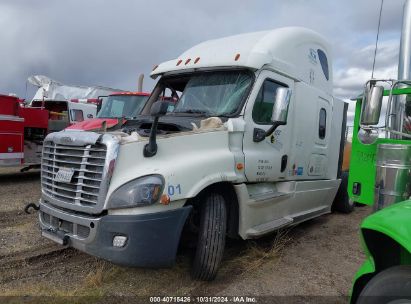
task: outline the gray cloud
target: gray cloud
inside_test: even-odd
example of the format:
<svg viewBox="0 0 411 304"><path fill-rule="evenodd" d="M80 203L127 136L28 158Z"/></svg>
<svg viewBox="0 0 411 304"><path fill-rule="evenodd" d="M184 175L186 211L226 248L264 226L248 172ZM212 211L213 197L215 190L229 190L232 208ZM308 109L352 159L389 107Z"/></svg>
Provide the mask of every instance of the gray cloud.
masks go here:
<svg viewBox="0 0 411 304"><path fill-rule="evenodd" d="M326 1L320 0L272 1L268 0L254 1L237 0L200 2L186 0L164 1L133 0L111 1L91 0L51 1L17 1L5 0L0 3L0 27L2 68L0 74L0 92L5 93L13 92L24 97L26 78L32 74L43 74L67 84L91 85L95 84L132 90L136 88L137 75L143 72L146 76L145 90L150 90L155 82L147 78L154 64L176 57L189 47L204 40L240 33L293 25L309 27L319 32L331 41L334 52L335 91L338 96L349 98L359 93L365 80L371 76L372 55L378 16L379 1L368 0ZM385 1L380 49L377 59L377 75L395 73L403 0Z"/></svg>

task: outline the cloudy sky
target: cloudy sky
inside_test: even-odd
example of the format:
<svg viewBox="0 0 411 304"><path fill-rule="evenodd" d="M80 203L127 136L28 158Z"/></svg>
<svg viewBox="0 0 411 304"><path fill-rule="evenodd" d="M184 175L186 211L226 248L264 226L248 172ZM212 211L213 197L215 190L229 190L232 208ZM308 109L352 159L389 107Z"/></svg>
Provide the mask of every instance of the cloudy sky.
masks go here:
<svg viewBox="0 0 411 304"><path fill-rule="evenodd" d="M0 0L0 93L15 93L21 97L31 98L35 88L26 88L26 77L35 74L42 74L67 84L100 85L129 90L136 90L138 74L146 74L144 89L149 91L155 83L147 77L154 64L175 58L186 49L201 41L240 33L270 29L285 26L304 26L319 32L327 38L333 46L334 64L335 96L350 98L359 94L365 81L371 77L371 72L380 1L374 0L287 0L224 0L193 1L187 0L119 0L115 1L91 0L68 0L64 1L50 0ZM396 78L403 0L386 0L384 4L379 48L374 76L378 78Z"/></svg>

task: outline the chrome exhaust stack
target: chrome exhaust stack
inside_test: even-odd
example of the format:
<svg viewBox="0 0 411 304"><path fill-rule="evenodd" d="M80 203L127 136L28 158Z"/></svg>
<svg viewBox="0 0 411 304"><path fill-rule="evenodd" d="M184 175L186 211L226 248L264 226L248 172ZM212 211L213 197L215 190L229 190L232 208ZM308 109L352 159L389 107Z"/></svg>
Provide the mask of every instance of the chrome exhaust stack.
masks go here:
<svg viewBox="0 0 411 304"><path fill-rule="evenodd" d="M400 45L398 68L398 74L397 79L401 81L402 80L407 80L411 78L411 0L406 0L403 9L403 20L401 36ZM402 132L403 126L404 113L405 105L405 96L399 96L394 99L392 114L392 122L391 127L396 131ZM391 137L394 138L398 138L398 135L392 134Z"/></svg>

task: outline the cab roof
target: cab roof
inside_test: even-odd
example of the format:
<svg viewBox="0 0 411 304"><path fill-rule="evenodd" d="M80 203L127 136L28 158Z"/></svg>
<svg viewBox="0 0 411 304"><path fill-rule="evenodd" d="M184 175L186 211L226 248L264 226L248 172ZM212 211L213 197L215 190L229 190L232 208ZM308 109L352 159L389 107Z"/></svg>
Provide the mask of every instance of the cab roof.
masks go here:
<svg viewBox="0 0 411 304"><path fill-rule="evenodd" d="M266 31L248 33L211 40L203 42L187 50L175 59L162 63L154 68L151 74L153 78L166 73L221 67L242 67L257 70L266 66L297 80L304 81L312 85L320 87L326 91L332 92L332 63L329 56L330 46L322 36L311 30L300 27L285 27ZM318 60L326 57L326 67Z"/></svg>

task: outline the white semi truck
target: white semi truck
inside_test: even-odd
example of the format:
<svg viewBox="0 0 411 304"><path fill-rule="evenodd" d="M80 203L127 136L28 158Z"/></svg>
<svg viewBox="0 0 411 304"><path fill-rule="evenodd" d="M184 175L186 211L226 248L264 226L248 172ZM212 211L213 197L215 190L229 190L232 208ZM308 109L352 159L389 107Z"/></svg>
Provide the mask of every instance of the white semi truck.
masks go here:
<svg viewBox="0 0 411 304"><path fill-rule="evenodd" d="M175 59L156 66L151 73L153 78L160 78L139 118L127 122L120 130L105 133L66 131L50 134L45 140L42 162L42 193L39 218L43 236L60 243L119 264L146 267L172 266L183 231L197 239L191 275L196 279L211 280L215 277L223 255L226 237L256 238L266 234L330 212L334 208L349 213L353 207L346 194L346 177L341 171L347 103L332 97L332 67L329 44L317 33L303 28L291 27L234 36L204 42L188 50ZM167 98L176 101L175 105L167 104Z"/></svg>

